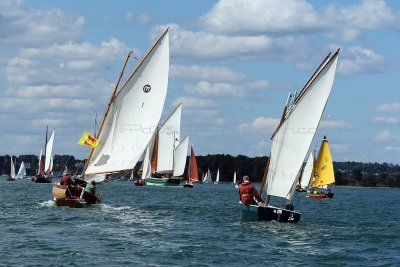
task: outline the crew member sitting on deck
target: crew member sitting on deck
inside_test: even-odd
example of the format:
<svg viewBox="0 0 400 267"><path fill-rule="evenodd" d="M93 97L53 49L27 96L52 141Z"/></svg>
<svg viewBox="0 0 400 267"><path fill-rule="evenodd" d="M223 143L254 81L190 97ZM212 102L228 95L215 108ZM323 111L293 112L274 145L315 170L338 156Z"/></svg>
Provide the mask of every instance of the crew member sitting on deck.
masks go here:
<svg viewBox="0 0 400 267"><path fill-rule="evenodd" d="M69 171L67 170L65 170L61 179L60 184L61 185L70 187L71 186L75 185L75 183L71 177Z"/></svg>
<svg viewBox="0 0 400 267"><path fill-rule="evenodd" d="M247 175L243 177L243 181L240 185L239 188L239 192L240 200L243 204L247 206L250 205L257 205L257 201L256 203L255 198L259 203L263 203L263 201L260 196L256 189L249 181L249 177Z"/></svg>
<svg viewBox="0 0 400 267"><path fill-rule="evenodd" d="M68 188L66 191L66 196L67 198L72 196L74 193L73 194L75 183L73 179L72 179L68 170L65 170L61 179L60 184L60 185L65 186L69 187Z"/></svg>

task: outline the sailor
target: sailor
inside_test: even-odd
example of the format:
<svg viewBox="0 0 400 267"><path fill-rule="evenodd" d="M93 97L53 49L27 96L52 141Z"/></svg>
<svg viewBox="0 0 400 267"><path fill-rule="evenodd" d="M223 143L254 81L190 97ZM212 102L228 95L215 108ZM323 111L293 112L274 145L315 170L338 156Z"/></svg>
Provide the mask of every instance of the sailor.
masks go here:
<svg viewBox="0 0 400 267"><path fill-rule="evenodd" d="M96 184L94 180L91 181L91 182L87 184L84 190L85 191L93 195L95 195L96 191Z"/></svg>
<svg viewBox="0 0 400 267"><path fill-rule="evenodd" d="M240 185L239 187L239 191L240 201L245 205L257 205L256 199L259 203L263 203L263 201L260 196L256 189L249 181L249 177L247 175L243 177L243 181Z"/></svg>
<svg viewBox="0 0 400 267"><path fill-rule="evenodd" d="M69 171L67 170L65 170L61 179L60 184L61 185L70 187L71 186L75 185L75 183L71 177Z"/></svg>

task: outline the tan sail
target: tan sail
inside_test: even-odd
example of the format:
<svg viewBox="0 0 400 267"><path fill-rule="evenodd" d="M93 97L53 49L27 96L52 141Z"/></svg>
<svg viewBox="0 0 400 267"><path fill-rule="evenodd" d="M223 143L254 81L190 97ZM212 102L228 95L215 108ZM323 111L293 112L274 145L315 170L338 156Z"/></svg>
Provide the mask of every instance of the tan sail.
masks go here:
<svg viewBox="0 0 400 267"><path fill-rule="evenodd" d="M335 182L333 163L328 143L328 140L324 136L318 155L314 170L313 171L314 176L311 181L311 186L314 188L319 188L325 185L334 184Z"/></svg>

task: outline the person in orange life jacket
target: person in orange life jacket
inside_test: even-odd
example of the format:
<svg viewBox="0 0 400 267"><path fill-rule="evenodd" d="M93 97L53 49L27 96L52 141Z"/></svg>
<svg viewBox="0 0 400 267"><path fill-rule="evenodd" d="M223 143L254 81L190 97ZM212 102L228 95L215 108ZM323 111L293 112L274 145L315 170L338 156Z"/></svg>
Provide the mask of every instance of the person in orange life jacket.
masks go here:
<svg viewBox="0 0 400 267"><path fill-rule="evenodd" d="M240 201L245 205L257 205L257 202L254 200L256 199L259 203L263 203L263 201L260 196L256 189L249 181L249 177L247 175L243 177L243 181L240 185L239 187L239 191Z"/></svg>

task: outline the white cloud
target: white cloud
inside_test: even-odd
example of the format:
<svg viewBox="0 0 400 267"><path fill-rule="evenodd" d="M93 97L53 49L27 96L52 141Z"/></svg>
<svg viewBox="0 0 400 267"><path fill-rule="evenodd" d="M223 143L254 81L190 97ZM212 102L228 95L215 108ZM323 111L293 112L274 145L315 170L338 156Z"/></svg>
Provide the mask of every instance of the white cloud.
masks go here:
<svg viewBox="0 0 400 267"><path fill-rule="evenodd" d="M5 96L16 96L20 98L42 98L63 97L68 98L81 96L83 90L80 85L57 85L53 86L49 85L40 85L38 86L30 86L19 88L10 88L5 91Z"/></svg>
<svg viewBox="0 0 400 267"><path fill-rule="evenodd" d="M230 82L244 80L247 76L244 74L235 72L225 67L213 67L207 66L203 67L198 65L185 66L181 65L170 65L170 78L188 79L192 79L205 80L211 82L219 82L221 81L226 82Z"/></svg>
<svg viewBox="0 0 400 267"><path fill-rule="evenodd" d="M321 129L336 130L346 130L355 128L355 126L344 121L340 120L321 120L320 127Z"/></svg>
<svg viewBox="0 0 400 267"><path fill-rule="evenodd" d="M139 22L144 23L142 24L147 24L151 23L154 19L153 18L150 14L146 13L142 13L144 14L140 14L138 18Z"/></svg>
<svg viewBox="0 0 400 267"><path fill-rule="evenodd" d="M385 1L379 0L365 0L358 4L352 5L330 5L317 11L308 1L302 0L271 0L267 1L259 0L238 0L234 1L226 0L220 0L211 10L200 18L200 22L207 31L225 34L261 34L270 33L285 34L289 33L304 34L312 34L323 31L329 36L336 39L340 38L347 41L353 40L360 37L363 30L373 30L381 28L388 28L399 29L399 16L387 6Z"/></svg>
<svg viewBox="0 0 400 267"><path fill-rule="evenodd" d="M220 96L238 98L248 98L259 99L263 96L263 92L269 85L267 81L258 81L247 84L243 84L219 83L210 83L205 81L201 81L193 85L185 85L184 90L196 95L213 97L214 96Z"/></svg>
<svg viewBox="0 0 400 267"><path fill-rule="evenodd" d="M238 0L234 1L228 0L220 0L211 10L200 19L205 28L209 31L223 33L247 33L256 32L260 33L271 32L292 32L317 30L321 28L321 19L308 2L303 0L271 0L267 1L261 0Z"/></svg>
<svg viewBox="0 0 400 267"><path fill-rule="evenodd" d="M375 139L380 142L393 141L400 141L400 135L394 134L391 132L387 130L384 130L376 135Z"/></svg>
<svg viewBox="0 0 400 267"><path fill-rule="evenodd" d="M2 27L0 29L0 45L37 45L46 44L63 41L80 37L85 21L84 17L67 14L59 9L53 9L41 10L28 8L25 6L23 1L0 1L0 15Z"/></svg>
<svg viewBox="0 0 400 267"><path fill-rule="evenodd" d="M395 125L400 124L400 119L395 117L374 117L373 120L374 123L378 124L382 124Z"/></svg>
<svg viewBox="0 0 400 267"><path fill-rule="evenodd" d="M334 144L333 143L329 144L329 145L333 151L340 152L344 152L348 151L349 145L350 144Z"/></svg>
<svg viewBox="0 0 400 267"><path fill-rule="evenodd" d="M376 53L372 50L367 48L357 47L352 47L345 51L343 57L340 61L338 67L338 72L344 74L350 75L354 74L365 73L381 72L384 71L385 63L384 57Z"/></svg>
<svg viewBox="0 0 400 267"><path fill-rule="evenodd" d="M375 110L377 112L387 112L400 111L400 103L392 103L388 104L383 104L376 107Z"/></svg>
<svg viewBox="0 0 400 267"><path fill-rule="evenodd" d="M241 59L253 59L262 57L265 58L287 60L304 59L307 57L304 53L308 50L303 37L298 35L278 37L274 38L263 35L253 36L231 36L220 34L215 34L202 31L194 32L182 29L176 24L170 24L154 29L154 36L158 35L160 28L164 29L167 25L171 28L170 42L171 54L175 57L190 58L194 58L202 60L213 59L224 59L234 61Z"/></svg>
<svg viewBox="0 0 400 267"><path fill-rule="evenodd" d="M258 117L253 120L253 122L247 123L242 123L238 125L239 132L244 133L264 133L262 134L271 133L275 130L278 125L280 120L276 118L266 117Z"/></svg>
<svg viewBox="0 0 400 267"><path fill-rule="evenodd" d="M171 106L174 107L178 106L180 102L181 103L182 103L185 110L188 109L203 109L214 108L215 106L214 102L212 100L208 99L199 98L191 97L180 97L173 102Z"/></svg>
<svg viewBox="0 0 400 267"><path fill-rule="evenodd" d="M387 151L400 152L400 146L388 146L383 149Z"/></svg>

